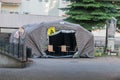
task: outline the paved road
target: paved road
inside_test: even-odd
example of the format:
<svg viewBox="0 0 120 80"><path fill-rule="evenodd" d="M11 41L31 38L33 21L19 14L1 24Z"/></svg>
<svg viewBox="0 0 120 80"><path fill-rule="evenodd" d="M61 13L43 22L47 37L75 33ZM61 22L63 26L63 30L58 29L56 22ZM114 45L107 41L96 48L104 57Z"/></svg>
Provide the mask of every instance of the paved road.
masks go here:
<svg viewBox="0 0 120 80"><path fill-rule="evenodd" d="M120 80L120 58L114 57L100 57L102 58L85 59L33 59L34 61L31 65L25 68L21 69L14 69L4 68L0 68L0 80Z"/></svg>

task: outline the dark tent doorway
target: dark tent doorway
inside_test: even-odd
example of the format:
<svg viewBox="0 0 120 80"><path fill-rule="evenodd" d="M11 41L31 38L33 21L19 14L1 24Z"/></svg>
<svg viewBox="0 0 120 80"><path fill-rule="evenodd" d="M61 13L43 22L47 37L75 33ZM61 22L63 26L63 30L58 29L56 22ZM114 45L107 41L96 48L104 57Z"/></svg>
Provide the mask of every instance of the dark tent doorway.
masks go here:
<svg viewBox="0 0 120 80"><path fill-rule="evenodd" d="M51 52L46 53L49 55L56 56L60 56L73 55L74 54L77 47L75 46L77 46L76 42L75 31L71 30L62 30L58 32L53 35L49 36L49 45L53 45L54 52L51 53ZM66 49L67 47L67 52L61 52L61 46L63 45L67 46Z"/></svg>

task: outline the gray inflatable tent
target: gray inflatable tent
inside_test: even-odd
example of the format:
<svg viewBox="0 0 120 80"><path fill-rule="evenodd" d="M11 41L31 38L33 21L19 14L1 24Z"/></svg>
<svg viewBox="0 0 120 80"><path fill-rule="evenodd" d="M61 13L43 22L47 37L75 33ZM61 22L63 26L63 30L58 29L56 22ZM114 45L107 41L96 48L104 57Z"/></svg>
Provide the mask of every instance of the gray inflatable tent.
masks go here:
<svg viewBox="0 0 120 80"><path fill-rule="evenodd" d="M68 32L72 30L74 33L75 31L75 38L77 49L78 50L74 53L73 53L72 57L86 57L91 58L95 56L93 55L94 49L94 38L92 34L93 33L91 33L82 27L80 25L71 23L64 21L55 21L53 22L43 22L39 24L24 25L23 28L24 26L25 31L25 35L24 35L25 37L24 42L25 46L27 46L31 48L32 50L32 54L36 55L37 56L46 57L48 56L46 52L47 48L46 46L51 42L48 41L50 41L48 37L47 32L49 27L55 27L57 33L62 32L68 31L66 32L70 33ZM12 33L11 37L10 42L13 42L13 44L15 39L14 37L15 33L16 32ZM59 39L61 39L60 37Z"/></svg>

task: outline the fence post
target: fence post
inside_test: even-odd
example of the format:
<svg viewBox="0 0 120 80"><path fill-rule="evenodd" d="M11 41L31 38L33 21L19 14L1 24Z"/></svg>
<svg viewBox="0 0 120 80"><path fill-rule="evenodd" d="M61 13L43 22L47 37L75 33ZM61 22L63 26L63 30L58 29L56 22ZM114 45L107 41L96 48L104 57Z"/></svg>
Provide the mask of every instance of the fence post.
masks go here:
<svg viewBox="0 0 120 80"><path fill-rule="evenodd" d="M0 28L0 34L1 32L1 26Z"/></svg>
<svg viewBox="0 0 120 80"><path fill-rule="evenodd" d="M24 47L23 49L24 45L23 43L21 46L21 53L22 61L24 60L23 56L24 58L23 52L24 54Z"/></svg>

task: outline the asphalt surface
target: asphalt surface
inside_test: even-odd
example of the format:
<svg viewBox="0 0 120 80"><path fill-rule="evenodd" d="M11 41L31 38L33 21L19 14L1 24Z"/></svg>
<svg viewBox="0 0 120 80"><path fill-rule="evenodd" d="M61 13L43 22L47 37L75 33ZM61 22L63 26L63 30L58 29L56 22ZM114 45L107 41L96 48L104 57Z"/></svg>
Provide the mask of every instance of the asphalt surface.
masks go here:
<svg viewBox="0 0 120 80"><path fill-rule="evenodd" d="M20 69L14 68L0 68L0 80L120 80L120 58L116 57L99 57L101 58L85 59L87 58L73 59L68 58L66 59L61 58L59 59L40 59L42 58L33 59L33 63L32 63L28 66L25 68Z"/></svg>

